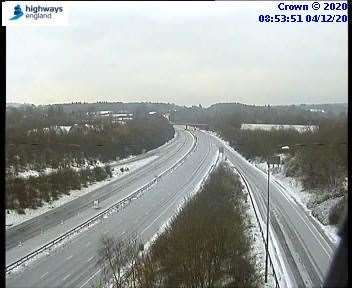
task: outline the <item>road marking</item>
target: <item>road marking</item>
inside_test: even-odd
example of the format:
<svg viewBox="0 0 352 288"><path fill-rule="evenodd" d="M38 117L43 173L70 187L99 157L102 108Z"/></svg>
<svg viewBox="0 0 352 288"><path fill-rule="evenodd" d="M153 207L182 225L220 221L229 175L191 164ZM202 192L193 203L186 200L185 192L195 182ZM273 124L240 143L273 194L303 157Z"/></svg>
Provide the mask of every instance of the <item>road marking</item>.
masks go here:
<svg viewBox="0 0 352 288"><path fill-rule="evenodd" d="M95 257L93 256L89 258L87 262L89 262Z"/></svg>
<svg viewBox="0 0 352 288"><path fill-rule="evenodd" d="M84 283L78 288L80 288L84 287L87 283L101 271L101 269L100 269L95 273Z"/></svg>
<svg viewBox="0 0 352 288"><path fill-rule="evenodd" d="M40 278L41 279L42 279L49 273L47 272L43 274Z"/></svg>
<svg viewBox="0 0 352 288"><path fill-rule="evenodd" d="M320 231L311 223L310 222L306 223L305 219L303 219L303 217L293 203L290 202L290 200L281 187L277 185L275 185L278 190L280 191L282 196L286 199L288 203L292 208L298 215L304 225L306 226L313 236L321 246L324 251L329 258L331 259L333 255L328 252L325 248L328 247L328 248L333 254L333 251L331 247L327 244L325 238L324 238L320 235ZM319 236L319 239L315 232L316 231L317 231ZM308 215L305 215L308 220L311 220L306 216ZM314 231L310 228L314 228L315 231L313 232ZM307 224L309 223L310 225Z"/></svg>
<svg viewBox="0 0 352 288"><path fill-rule="evenodd" d="M63 281L67 279L71 274L69 274L63 278Z"/></svg>
<svg viewBox="0 0 352 288"><path fill-rule="evenodd" d="M70 256L66 258L68 260L72 258L73 256L74 255L70 255Z"/></svg>

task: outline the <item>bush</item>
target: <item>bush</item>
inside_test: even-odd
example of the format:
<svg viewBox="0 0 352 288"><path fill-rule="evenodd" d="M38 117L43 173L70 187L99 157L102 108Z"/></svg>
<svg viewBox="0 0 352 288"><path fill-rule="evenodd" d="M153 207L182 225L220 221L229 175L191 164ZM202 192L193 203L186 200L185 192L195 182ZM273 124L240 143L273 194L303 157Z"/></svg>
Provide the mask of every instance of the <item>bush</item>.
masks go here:
<svg viewBox="0 0 352 288"><path fill-rule="evenodd" d="M347 202L347 201L344 196L336 205L332 207L329 213L329 221L330 225L336 225L340 223L344 215Z"/></svg>
<svg viewBox="0 0 352 288"><path fill-rule="evenodd" d="M108 165L106 165L105 168L105 170L107 174L111 179L112 176L112 171L110 166Z"/></svg>
<svg viewBox="0 0 352 288"><path fill-rule="evenodd" d="M138 275L139 284L143 287L226 287L258 287L259 277L255 269L253 260L250 256L250 240L246 235L246 226L243 188L238 178L226 166L222 166L212 174L202 190L186 203L177 216L173 218L163 234L153 243L149 251L145 252L134 267Z"/></svg>
<svg viewBox="0 0 352 288"><path fill-rule="evenodd" d="M19 214L25 214L25 212L23 208L19 208L15 211Z"/></svg>

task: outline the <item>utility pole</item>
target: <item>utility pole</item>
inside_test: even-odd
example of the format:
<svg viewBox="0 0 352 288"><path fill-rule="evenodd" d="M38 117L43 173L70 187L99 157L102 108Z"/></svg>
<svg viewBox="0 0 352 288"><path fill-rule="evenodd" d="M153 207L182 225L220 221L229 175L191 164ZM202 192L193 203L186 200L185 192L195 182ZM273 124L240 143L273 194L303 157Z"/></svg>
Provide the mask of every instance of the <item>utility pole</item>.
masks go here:
<svg viewBox="0 0 352 288"><path fill-rule="evenodd" d="M267 283L268 269L268 259L269 253L268 249L269 241L269 195L270 177L270 170L269 172L270 167L269 160L267 162L268 167L267 172L267 181L268 179L267 188L267 219L266 228L267 226L266 235L266 252L265 271L265 283Z"/></svg>

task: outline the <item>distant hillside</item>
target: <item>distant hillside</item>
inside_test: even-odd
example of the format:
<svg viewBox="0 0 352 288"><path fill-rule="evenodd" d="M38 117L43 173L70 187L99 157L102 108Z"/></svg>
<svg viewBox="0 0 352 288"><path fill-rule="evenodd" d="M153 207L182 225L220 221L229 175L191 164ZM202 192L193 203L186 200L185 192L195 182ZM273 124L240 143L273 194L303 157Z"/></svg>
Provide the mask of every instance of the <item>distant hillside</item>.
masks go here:
<svg viewBox="0 0 352 288"><path fill-rule="evenodd" d="M19 103L13 103L9 102L7 103L6 104L6 108L22 108L30 106L34 105L33 104Z"/></svg>
<svg viewBox="0 0 352 288"><path fill-rule="evenodd" d="M41 105L37 108L46 110L56 107L65 113L80 112L112 111L116 113L125 112L139 114L145 114L149 112L156 112L163 113L171 111L170 120L174 122L179 122L210 123L216 121L224 121L224 117L229 118L238 123L269 124L310 125L316 124L322 120L327 120L338 117L347 117L347 103L325 104L310 104L273 106L269 105L261 106L236 103L220 103L214 104L207 108L200 106L193 106L189 107L166 103L136 102L132 103L112 102L85 103L77 102L71 103L48 105ZM7 103L7 108L17 108L29 106L31 104Z"/></svg>
<svg viewBox="0 0 352 288"><path fill-rule="evenodd" d="M180 106L174 104L164 103L153 103L145 102L137 103L139 102L133 103L111 102L99 102L95 103L75 103L59 104L55 104L55 106L61 106L64 112L75 112L79 111L84 112L109 111L118 112L127 111L132 113L137 112L153 112L151 111L160 112L167 112L170 110L176 109ZM40 107L44 108L50 105L44 105Z"/></svg>
<svg viewBox="0 0 352 288"><path fill-rule="evenodd" d="M327 120L339 117L346 117L347 113L347 104L327 104L305 105L297 105L275 106L267 105L263 106L249 105L238 103L218 103L204 109L198 106L188 107L183 107L175 112L171 113L171 121L178 122L185 121L197 123L195 122L200 122L209 124L217 122L230 121L239 125L242 123L265 124L312 125L317 124L323 120Z"/></svg>

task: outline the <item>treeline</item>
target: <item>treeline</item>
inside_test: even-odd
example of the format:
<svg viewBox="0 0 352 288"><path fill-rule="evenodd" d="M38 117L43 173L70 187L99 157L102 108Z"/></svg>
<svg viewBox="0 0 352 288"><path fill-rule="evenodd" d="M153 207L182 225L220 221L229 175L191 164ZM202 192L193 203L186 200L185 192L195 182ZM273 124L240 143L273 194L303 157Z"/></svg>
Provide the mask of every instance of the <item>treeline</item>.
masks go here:
<svg viewBox="0 0 352 288"><path fill-rule="evenodd" d="M88 160L99 160L103 162L125 157L131 154L138 154L156 148L172 138L174 134L174 129L165 118L159 115L150 115L127 121L126 124L115 123L111 118L104 119L82 114L72 115L64 112L58 105L57 109L48 110L44 113L39 109L31 107L26 110L17 110L7 114L6 133L6 167L9 174L17 174L20 170L30 169L39 170L49 167L56 169L69 167L73 165L80 166ZM58 126L72 124L68 133Z"/></svg>
<svg viewBox="0 0 352 288"><path fill-rule="evenodd" d="M198 194L188 200L177 216L174 217L164 233L158 237L148 250L139 254L135 240L127 243L121 240L115 240L111 238L104 238L100 247L98 264L102 270L104 276L101 284L110 279L114 282L112 287L234 287L257 287L261 284L261 277L255 269L255 261L251 252L251 241L247 233L247 221L244 204L243 188L237 176L233 174L227 166L222 165L212 174L206 184Z"/></svg>
<svg viewBox="0 0 352 288"><path fill-rule="evenodd" d="M6 209L15 210L20 214L25 214L24 209L27 208L35 209L42 206L46 202L50 202L56 200L63 194L69 195L71 190L80 190L90 184L104 180L109 177L112 177L112 172L110 166L100 167L96 166L92 169L83 169L79 171L76 171L71 168L64 168L47 175L41 175L37 177L30 177L27 179L16 177L8 177L6 180L6 185L5 189L6 193Z"/></svg>
<svg viewBox="0 0 352 288"><path fill-rule="evenodd" d="M239 126L243 123L250 123L254 124L258 123L263 124L285 124L296 125L300 124L305 125L314 125L319 123L320 121L333 119L339 117L346 117L347 113L347 104L327 104L323 106L325 110L319 110L313 113L310 109L311 106L303 105L274 106L268 105L263 106L255 105L249 105L238 103L218 103L206 108L202 108L201 105L189 107L180 107L176 110L172 110L170 116L171 121L178 122L186 122L207 124L213 128L221 127L224 121L226 122L230 121L234 125Z"/></svg>

